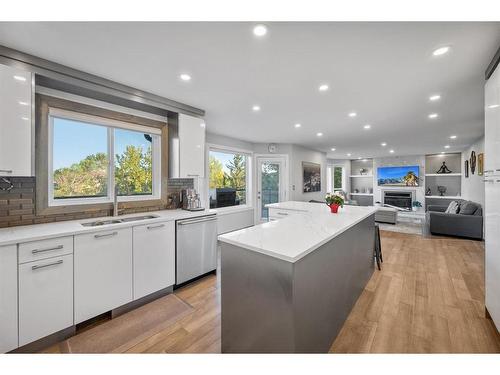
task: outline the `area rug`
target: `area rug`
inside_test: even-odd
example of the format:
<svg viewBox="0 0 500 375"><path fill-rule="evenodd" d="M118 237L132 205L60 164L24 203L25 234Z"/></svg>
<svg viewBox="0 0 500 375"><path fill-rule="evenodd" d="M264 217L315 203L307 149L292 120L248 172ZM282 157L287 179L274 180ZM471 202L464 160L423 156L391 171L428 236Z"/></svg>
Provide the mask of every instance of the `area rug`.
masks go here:
<svg viewBox="0 0 500 375"><path fill-rule="evenodd" d="M185 316L193 311L193 308L181 300L173 294L169 294L150 303L81 333L66 340L68 353L118 353L123 352L147 338L170 326Z"/></svg>
<svg viewBox="0 0 500 375"><path fill-rule="evenodd" d="M399 222L395 225L391 224L382 223L378 223L380 230L395 232L422 235L423 233L423 225L419 223L405 222Z"/></svg>

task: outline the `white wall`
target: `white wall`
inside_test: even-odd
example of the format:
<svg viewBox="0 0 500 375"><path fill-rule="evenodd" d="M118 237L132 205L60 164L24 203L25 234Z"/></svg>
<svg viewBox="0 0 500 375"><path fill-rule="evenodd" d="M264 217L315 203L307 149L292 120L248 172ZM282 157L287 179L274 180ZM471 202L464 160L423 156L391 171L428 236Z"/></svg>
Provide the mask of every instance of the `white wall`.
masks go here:
<svg viewBox="0 0 500 375"><path fill-rule="evenodd" d="M477 173L477 162L476 164L476 171L473 175L469 170L469 178L465 178L464 173L462 176L461 194L463 199L470 200L481 204L484 209L485 199L485 186L483 182L484 176L479 176ZM485 141L484 136L475 142L466 150L462 154L462 160L464 161L470 158L471 152L475 151L477 157L480 153L484 153L484 147ZM485 158L489 157L485 154Z"/></svg>
<svg viewBox="0 0 500 375"><path fill-rule="evenodd" d="M291 185L290 200L302 201L317 200L323 201L326 194L326 170L327 162L326 153L311 150L297 145L293 145L290 165L291 163L291 177L290 181ZM317 192L303 193L303 179L302 162L307 162L316 163L321 165L321 191Z"/></svg>
<svg viewBox="0 0 500 375"><path fill-rule="evenodd" d="M373 170L374 178L373 186L374 190L374 203L378 201L382 202L382 190L405 190L415 192L414 198L424 206L425 204L425 182L424 178L425 174L425 155L414 155L412 156L401 156L381 158L374 158ZM393 166L411 166L417 164L420 168L419 174L420 178L420 186L416 187L388 187L384 186L382 187L378 186L377 179L378 178L377 173L378 167Z"/></svg>

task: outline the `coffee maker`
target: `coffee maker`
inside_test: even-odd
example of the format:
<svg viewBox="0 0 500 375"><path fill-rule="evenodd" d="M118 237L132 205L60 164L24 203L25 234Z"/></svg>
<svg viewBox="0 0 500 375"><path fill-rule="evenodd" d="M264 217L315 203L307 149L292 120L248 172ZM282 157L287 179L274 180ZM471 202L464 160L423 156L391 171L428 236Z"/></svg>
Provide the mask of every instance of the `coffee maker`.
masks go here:
<svg viewBox="0 0 500 375"><path fill-rule="evenodd" d="M182 209L190 211L202 211L205 209L201 206L201 202L199 194L197 193L195 189L183 189L181 192L181 199Z"/></svg>

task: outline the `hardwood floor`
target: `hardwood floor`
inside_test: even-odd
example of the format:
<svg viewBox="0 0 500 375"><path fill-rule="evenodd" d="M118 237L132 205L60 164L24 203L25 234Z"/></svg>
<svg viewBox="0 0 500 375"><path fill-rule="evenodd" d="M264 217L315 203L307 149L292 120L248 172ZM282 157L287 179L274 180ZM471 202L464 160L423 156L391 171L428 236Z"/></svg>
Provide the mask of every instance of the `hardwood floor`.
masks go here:
<svg viewBox="0 0 500 375"><path fill-rule="evenodd" d="M429 237L382 231L381 235L384 260L381 271L376 271L358 300L330 351L335 353L500 353L500 338L491 321L485 318L484 303L484 248L481 242L449 238ZM122 342L115 344L119 348L126 348L126 353L220 353L220 304L219 281L214 274L173 292L175 296L192 309L173 323L138 342L137 338L130 336L130 343ZM72 352L66 340L47 349L45 353L57 353ZM90 329L97 335L105 322Z"/></svg>

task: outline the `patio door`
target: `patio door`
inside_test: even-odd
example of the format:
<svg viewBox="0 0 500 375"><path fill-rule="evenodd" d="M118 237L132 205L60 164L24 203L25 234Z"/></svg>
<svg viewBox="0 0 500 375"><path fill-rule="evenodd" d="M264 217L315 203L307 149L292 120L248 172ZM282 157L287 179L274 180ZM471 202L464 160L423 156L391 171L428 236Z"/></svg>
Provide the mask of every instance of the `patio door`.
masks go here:
<svg viewBox="0 0 500 375"><path fill-rule="evenodd" d="M286 200L287 173L287 161L285 156L274 156L270 157L264 156L258 156L256 161L257 175L257 222L261 222L268 221L268 210L265 206L271 203L277 203Z"/></svg>

